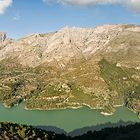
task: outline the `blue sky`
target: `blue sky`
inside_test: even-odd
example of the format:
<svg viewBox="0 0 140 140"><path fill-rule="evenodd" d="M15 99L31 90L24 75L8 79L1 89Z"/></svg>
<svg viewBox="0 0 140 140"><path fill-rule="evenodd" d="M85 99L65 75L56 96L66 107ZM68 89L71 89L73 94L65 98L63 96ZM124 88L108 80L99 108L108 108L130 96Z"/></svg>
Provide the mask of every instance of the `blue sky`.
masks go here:
<svg viewBox="0 0 140 140"><path fill-rule="evenodd" d="M119 3L111 4L113 3L99 4L78 4L80 3L73 4L59 3L54 0L50 4L46 3L41 0L13 0L12 4L9 5L4 9L0 15L0 31L6 32L9 37L15 38L19 38L25 35L32 33L46 33L51 31L55 31L65 26L87 27L93 27L98 25L107 24L118 24L123 23L140 24L140 14L137 12L128 7L128 5L123 5Z"/></svg>

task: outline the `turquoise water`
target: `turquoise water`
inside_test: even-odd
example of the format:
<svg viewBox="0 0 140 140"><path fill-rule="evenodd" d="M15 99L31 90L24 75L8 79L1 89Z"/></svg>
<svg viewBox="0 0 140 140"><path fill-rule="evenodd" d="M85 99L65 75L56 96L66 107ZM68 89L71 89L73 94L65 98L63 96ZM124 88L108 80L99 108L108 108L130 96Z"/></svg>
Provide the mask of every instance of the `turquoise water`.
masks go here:
<svg viewBox="0 0 140 140"><path fill-rule="evenodd" d="M28 111L24 110L24 108L23 104L21 104L17 107L10 109L5 108L4 106L0 104L0 121L7 121L25 124L34 125L42 125L44 126L49 125L58 127L63 129L68 132L69 132L75 129L80 128L87 126L97 125L98 124L102 124L110 122L114 123L119 121L121 120L126 122L129 121L133 121L135 122L140 121L140 120L137 115L130 111L126 108L125 107L121 107L117 108L116 112L111 116L104 116L99 113L100 112L96 110L92 110L87 107L84 107L79 109L73 110L75 109L56 110L48 111Z"/></svg>

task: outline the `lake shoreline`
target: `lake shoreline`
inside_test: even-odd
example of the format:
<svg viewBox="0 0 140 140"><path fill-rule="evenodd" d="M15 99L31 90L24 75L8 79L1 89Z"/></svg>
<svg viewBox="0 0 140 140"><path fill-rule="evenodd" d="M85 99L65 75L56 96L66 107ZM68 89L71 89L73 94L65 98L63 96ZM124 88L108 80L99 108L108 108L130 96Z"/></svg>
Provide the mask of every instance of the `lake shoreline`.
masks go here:
<svg viewBox="0 0 140 140"><path fill-rule="evenodd" d="M69 106L70 107L58 108L46 108L48 109L40 108L28 108L25 104L24 106L24 110L29 111L59 111L60 109L60 111L68 109L72 109L76 110L84 107L84 106L87 107L92 110L98 110L99 111L101 115L108 116L112 116L115 112L117 108L121 107L125 107L124 104L120 105L114 105L115 111L110 113L102 111L100 111L104 108L99 107L101 108L94 108L89 105L84 103L83 106L73 107ZM13 107L17 107L21 104L16 104L13 106L9 106L4 103L2 103L5 108L10 109ZM127 107L126 108L137 115L138 115L139 119L140 117L140 115L136 114L138 113L133 110ZM23 102L24 104L24 101Z"/></svg>
<svg viewBox="0 0 140 140"><path fill-rule="evenodd" d="M129 110L125 107L120 107L116 108L116 112L113 113L113 115L109 116L106 113L105 115L101 114L99 110L95 109L92 109L86 106L81 107L81 106L78 108L70 108L53 110L49 111L51 110L27 110L24 103L19 104L19 105L9 109L10 108L5 108L1 103L0 107L0 111L1 113L0 117L0 121L5 121L18 123L23 124L27 124L35 126L55 126L59 128L63 129L67 132L69 132L75 129L82 128L87 126L109 123L115 123L120 121L121 120L125 122L132 121L136 122L140 122L140 120L136 114Z"/></svg>

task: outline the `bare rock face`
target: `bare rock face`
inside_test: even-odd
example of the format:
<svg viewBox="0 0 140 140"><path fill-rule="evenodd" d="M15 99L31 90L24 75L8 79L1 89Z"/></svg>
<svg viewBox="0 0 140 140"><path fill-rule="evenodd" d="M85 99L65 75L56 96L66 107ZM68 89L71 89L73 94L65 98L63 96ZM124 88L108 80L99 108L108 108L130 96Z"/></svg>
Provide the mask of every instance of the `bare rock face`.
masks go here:
<svg viewBox="0 0 140 140"><path fill-rule="evenodd" d="M6 47L2 50L0 52L0 60L2 60L8 57L17 57L19 62L23 65L28 66L35 67L41 64L46 63L53 63L54 61L67 63L72 59L79 59L83 58L86 59L102 50L102 49L106 47L110 40L111 40L117 36L123 29L121 25L104 25L106 26L102 26L95 28L74 28L76 27L70 28L66 27L62 29L57 32L46 34L34 34L21 39L16 41L11 44L10 43L10 47ZM3 37L2 41L4 39L4 35Z"/></svg>
<svg viewBox="0 0 140 140"><path fill-rule="evenodd" d="M140 59L139 54L140 56L139 50L140 52L139 45L139 40L140 32L139 34L140 27L132 25L106 25L93 28L86 28L66 27L56 32L45 34L33 34L20 39L16 41L9 41L11 42L5 40L6 36L3 32L0 40L6 42L0 44L4 44L0 52L0 61L9 58L16 58L18 63L22 65L32 67L36 67L42 64L49 64L58 65L61 67L65 67L71 61L76 61L82 59L86 60L92 57L97 58L97 56L101 56L111 57L108 59L112 59L112 57L119 60L121 58L120 55L124 56L120 63L123 65L129 65L129 57L127 60L128 55L130 55L132 55L132 63L136 64L138 68L139 60L135 61L135 58ZM118 58L113 56L116 52L118 57ZM133 51L136 57L133 57ZM128 50L130 53L128 54ZM133 45L133 50L132 48Z"/></svg>

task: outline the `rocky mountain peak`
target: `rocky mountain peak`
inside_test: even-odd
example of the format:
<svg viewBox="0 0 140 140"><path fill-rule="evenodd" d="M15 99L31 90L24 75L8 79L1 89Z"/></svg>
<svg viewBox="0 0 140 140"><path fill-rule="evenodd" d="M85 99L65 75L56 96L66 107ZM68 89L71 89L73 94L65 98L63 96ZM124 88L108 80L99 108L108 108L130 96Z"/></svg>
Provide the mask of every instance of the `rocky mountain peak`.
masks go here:
<svg viewBox="0 0 140 140"><path fill-rule="evenodd" d="M134 32L139 27L135 26L135 27L131 25L102 25L104 26L100 26L93 28L85 28L69 27L65 27L55 32L44 34L32 34L23 38L20 39L9 44L7 43L0 52L0 60L11 57L18 58L18 62L23 65L34 67L35 67L41 64L48 63L52 63L57 61L58 65L61 61L62 62L66 64L72 59L80 59L82 58L87 59L92 56L98 54L99 54L106 49L108 51L116 50L116 49L120 50L119 47L115 48L115 49L111 47L110 48L108 47L111 41L125 32L125 36L130 33L127 32ZM6 37L6 33L1 33L0 40L4 41Z"/></svg>

